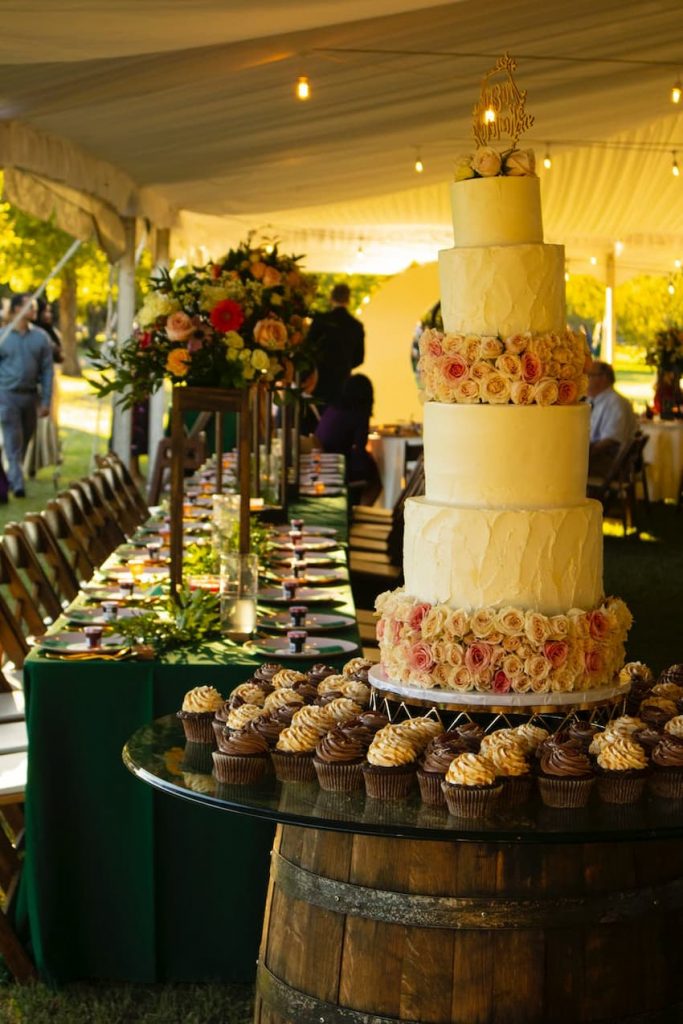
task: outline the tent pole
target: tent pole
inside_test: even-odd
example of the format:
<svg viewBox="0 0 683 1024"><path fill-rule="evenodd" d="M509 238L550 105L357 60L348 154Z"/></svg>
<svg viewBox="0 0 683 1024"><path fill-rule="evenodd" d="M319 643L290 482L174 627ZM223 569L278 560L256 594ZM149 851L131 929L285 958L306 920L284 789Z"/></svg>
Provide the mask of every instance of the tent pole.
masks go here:
<svg viewBox="0 0 683 1024"><path fill-rule="evenodd" d="M149 419L149 442L148 449L150 471L157 454L159 443L163 440L164 432L164 420L167 404L167 397L163 385L152 393L150 398ZM156 228L154 234L154 259L155 269L168 268L170 263L170 228ZM149 471L148 476L151 484L152 473Z"/></svg>
<svg viewBox="0 0 683 1024"><path fill-rule="evenodd" d="M602 361L612 364L614 359L616 340L616 322L615 299L616 272L614 251L606 254L605 269L605 309L600 353Z"/></svg>
<svg viewBox="0 0 683 1024"><path fill-rule="evenodd" d="M117 345L121 344L132 334L135 309L135 233L136 223L133 217L122 217L125 234L125 250L119 262L118 271L117 334ZM113 409L112 447L126 465L130 467L132 431L132 413L130 409L124 410L115 401Z"/></svg>

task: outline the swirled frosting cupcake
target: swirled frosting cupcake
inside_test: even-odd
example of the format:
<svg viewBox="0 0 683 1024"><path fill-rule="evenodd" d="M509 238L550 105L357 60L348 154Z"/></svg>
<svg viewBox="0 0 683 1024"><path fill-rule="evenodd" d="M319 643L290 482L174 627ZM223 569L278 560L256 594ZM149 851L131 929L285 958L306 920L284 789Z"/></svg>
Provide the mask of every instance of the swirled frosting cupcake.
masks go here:
<svg viewBox="0 0 683 1024"><path fill-rule="evenodd" d="M302 698L305 704L312 704L317 702L319 698L317 687L307 680L303 682L296 683L293 688Z"/></svg>
<svg viewBox="0 0 683 1024"><path fill-rule="evenodd" d="M232 708L238 707L242 704L248 703L263 706L266 696L262 688L257 682L246 681L235 688L231 693L226 703Z"/></svg>
<svg viewBox="0 0 683 1024"><path fill-rule="evenodd" d="M662 798L679 800L683 799L683 739L666 732L651 752L651 758L652 772L649 778L649 787L655 795Z"/></svg>
<svg viewBox="0 0 683 1024"><path fill-rule="evenodd" d="M457 725L450 731L465 742L470 752L478 752L484 735L484 731L481 725L473 721L463 721Z"/></svg>
<svg viewBox="0 0 683 1024"><path fill-rule="evenodd" d="M663 671L659 677L658 683L664 683L671 682L677 685L683 686L683 663L679 663L670 666Z"/></svg>
<svg viewBox="0 0 683 1024"><path fill-rule="evenodd" d="M398 725L409 737L420 753L425 749L430 740L444 733L443 725L437 720L426 716L405 720Z"/></svg>
<svg viewBox="0 0 683 1024"><path fill-rule="evenodd" d="M431 805L445 805L445 799L441 785L447 771L454 757L469 750L466 741L451 733L443 733L430 740L425 749L417 770L417 778L423 803Z"/></svg>
<svg viewBox="0 0 683 1024"><path fill-rule="evenodd" d="M245 729L238 732L234 732L227 738L223 739L221 750L213 752L214 769L213 773L219 782L238 784L251 784L260 780L268 772L270 765L269 749L266 739L249 729Z"/></svg>
<svg viewBox="0 0 683 1024"><path fill-rule="evenodd" d="M335 718L328 706L324 707L313 705L306 705L295 712L292 721L292 725L305 725L317 730L319 737L335 726Z"/></svg>
<svg viewBox="0 0 683 1024"><path fill-rule="evenodd" d="M326 677L336 674L336 670L323 663L316 663L308 670L307 674L309 682L317 687Z"/></svg>
<svg viewBox="0 0 683 1024"><path fill-rule="evenodd" d="M663 697L677 704L683 697L683 686L677 684L672 682L658 682L651 690L651 697Z"/></svg>
<svg viewBox="0 0 683 1024"><path fill-rule="evenodd" d="M520 744L524 753L528 755L535 754L540 745L548 738L549 734L548 730L535 724L528 722L511 729L511 738Z"/></svg>
<svg viewBox="0 0 683 1024"><path fill-rule="evenodd" d="M284 688L282 689L276 689L266 697L264 704L264 709L269 712L273 712L278 708L291 704L299 706L303 706L304 700L302 696L296 691L292 689Z"/></svg>
<svg viewBox="0 0 683 1024"><path fill-rule="evenodd" d="M639 716L645 723L659 728L664 727L666 722L677 715L678 710L676 702L663 697L652 696L647 698L641 702L639 710Z"/></svg>
<svg viewBox="0 0 683 1024"><path fill-rule="evenodd" d="M367 746L357 734L350 733L339 727L335 727L319 740L313 761L320 787L329 791L349 791L363 787L362 765L365 759Z"/></svg>
<svg viewBox="0 0 683 1024"><path fill-rule="evenodd" d="M399 799L407 795L414 782L418 750L411 737L399 726L389 724L378 731L373 738L367 752L367 760L363 767L363 775L368 796L381 799Z"/></svg>
<svg viewBox="0 0 683 1024"><path fill-rule="evenodd" d="M495 765L486 757L480 754L468 752L455 756L446 773L442 786L449 812L456 816L477 818L486 816L495 805L502 792L502 783L497 779Z"/></svg>
<svg viewBox="0 0 683 1024"><path fill-rule="evenodd" d="M346 680L344 676L340 674L332 674L322 679L318 684L318 691L319 697L331 692L342 693L342 686Z"/></svg>
<svg viewBox="0 0 683 1024"><path fill-rule="evenodd" d="M342 724L354 718L363 711L362 706L351 699L346 697L341 697L331 701L325 705L326 710L331 714L337 723Z"/></svg>
<svg viewBox="0 0 683 1024"><path fill-rule="evenodd" d="M557 743L544 743L540 749L538 763L539 772L538 781L541 798L547 806L562 808L577 808L585 806L588 801L594 781L594 776L590 758L574 740L563 744Z"/></svg>
<svg viewBox="0 0 683 1024"><path fill-rule="evenodd" d="M349 678L340 684L339 690L343 696L353 700L364 707L369 704L371 692L370 688L366 683L354 678Z"/></svg>
<svg viewBox="0 0 683 1024"><path fill-rule="evenodd" d="M314 782L316 777L313 763L313 757L316 746L321 737L321 730L304 721L294 722L290 725L284 728L279 736L275 748L270 752L277 778L282 782Z"/></svg>
<svg viewBox="0 0 683 1024"><path fill-rule="evenodd" d="M635 802L642 794L644 788L648 765L647 756L644 749L632 735L613 733L608 736L597 757L598 772L597 781L598 796L605 802L623 804Z"/></svg>
<svg viewBox="0 0 683 1024"><path fill-rule="evenodd" d="M640 662L629 662L623 666L619 674L619 683L624 684L630 684L630 690L626 699L626 709L629 714L635 713L640 703L650 692L654 684L654 677L650 667Z"/></svg>
<svg viewBox="0 0 683 1024"><path fill-rule="evenodd" d="M683 715L677 715L665 722L664 729L665 733L680 739L683 739Z"/></svg>
<svg viewBox="0 0 683 1024"><path fill-rule="evenodd" d="M343 675L347 678L352 678L368 684L368 674L374 663L361 657L356 657L348 661L344 666L342 670Z"/></svg>
<svg viewBox="0 0 683 1024"><path fill-rule="evenodd" d="M281 669L272 677L271 682L275 689L291 689L297 684L306 683L309 681L306 675L298 671L291 669Z"/></svg>
<svg viewBox="0 0 683 1024"><path fill-rule="evenodd" d="M269 748L275 747L280 734L284 729L286 724L291 724L291 722L285 723L278 721L271 713L267 713L259 717L252 719L245 728L250 732L263 737L266 741Z"/></svg>
<svg viewBox="0 0 683 1024"><path fill-rule="evenodd" d="M185 694L181 710L177 714L182 723L186 738L189 742L213 744L214 740L214 734L212 723L215 713L224 702L224 698L213 686L203 685L194 688Z"/></svg>
<svg viewBox="0 0 683 1024"><path fill-rule="evenodd" d="M583 749L588 750L597 732L597 728L593 723L583 720L578 719L571 722L567 730L568 738L577 742Z"/></svg>
<svg viewBox="0 0 683 1024"><path fill-rule="evenodd" d="M238 707L231 710L226 721L226 729L232 731L240 731L253 719L261 717L265 714L265 709L261 706L254 704L243 704Z"/></svg>
<svg viewBox="0 0 683 1024"><path fill-rule="evenodd" d="M525 741L520 742L519 737L510 737L493 746L487 756L494 766L497 775L501 781L503 786L501 801L508 806L518 805L529 799L533 786L533 778L528 758L536 749L532 747L527 753Z"/></svg>

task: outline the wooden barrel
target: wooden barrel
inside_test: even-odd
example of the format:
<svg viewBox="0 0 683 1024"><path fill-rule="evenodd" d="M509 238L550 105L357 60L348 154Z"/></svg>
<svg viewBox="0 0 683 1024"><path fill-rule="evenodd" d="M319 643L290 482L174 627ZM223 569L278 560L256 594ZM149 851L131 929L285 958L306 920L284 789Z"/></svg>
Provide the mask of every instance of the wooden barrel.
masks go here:
<svg viewBox="0 0 683 1024"><path fill-rule="evenodd" d="M683 1021L683 908L683 842L677 840L603 843L515 843L439 842L373 837L279 825L272 861L271 878L258 970L255 1024L518 1024L608 1024L660 1024Z"/></svg>

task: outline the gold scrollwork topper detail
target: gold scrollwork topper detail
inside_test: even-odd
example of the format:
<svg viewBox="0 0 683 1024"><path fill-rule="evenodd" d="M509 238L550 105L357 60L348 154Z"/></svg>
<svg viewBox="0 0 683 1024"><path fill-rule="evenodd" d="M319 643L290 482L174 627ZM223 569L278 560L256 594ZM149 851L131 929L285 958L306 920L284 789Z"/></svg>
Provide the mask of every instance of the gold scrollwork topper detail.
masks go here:
<svg viewBox="0 0 683 1024"><path fill-rule="evenodd" d="M485 75L482 81L479 102L473 107L473 133L478 146L487 146L502 139L509 140L509 147L514 150L522 134L534 124L534 116L527 113L525 107L527 92L520 89L514 79L513 73L517 66L516 61L506 52ZM502 80L493 80L498 76L502 76Z"/></svg>

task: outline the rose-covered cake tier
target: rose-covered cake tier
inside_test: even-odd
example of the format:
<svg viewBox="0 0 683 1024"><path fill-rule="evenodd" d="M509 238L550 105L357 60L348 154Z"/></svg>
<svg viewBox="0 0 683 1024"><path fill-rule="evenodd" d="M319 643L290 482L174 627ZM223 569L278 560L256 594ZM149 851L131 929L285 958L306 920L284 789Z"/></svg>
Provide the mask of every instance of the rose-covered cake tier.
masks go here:
<svg viewBox="0 0 683 1024"><path fill-rule="evenodd" d="M507 164L489 149L471 161L480 174L451 186L456 246L439 254L444 331L426 330L421 338L419 369L426 402L424 409L425 497L408 499L405 506L404 588L378 598L378 634L384 669L394 684L467 693L540 693L593 691L609 687L623 664L630 614L621 600L604 598L602 572L602 511L599 503L586 499L590 410L584 402L590 358L584 337L565 327L564 247L544 244L538 179L533 174L533 154L507 156Z"/></svg>

